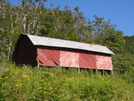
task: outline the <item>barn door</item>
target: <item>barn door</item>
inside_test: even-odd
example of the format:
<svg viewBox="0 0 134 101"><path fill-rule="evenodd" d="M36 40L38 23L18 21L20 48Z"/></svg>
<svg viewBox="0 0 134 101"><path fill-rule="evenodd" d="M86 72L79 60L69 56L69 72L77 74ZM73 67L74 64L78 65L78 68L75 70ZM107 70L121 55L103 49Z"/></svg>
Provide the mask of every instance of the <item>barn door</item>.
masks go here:
<svg viewBox="0 0 134 101"><path fill-rule="evenodd" d="M106 70L112 70L112 61L111 56L103 56L97 55L96 58L96 63L97 69Z"/></svg>

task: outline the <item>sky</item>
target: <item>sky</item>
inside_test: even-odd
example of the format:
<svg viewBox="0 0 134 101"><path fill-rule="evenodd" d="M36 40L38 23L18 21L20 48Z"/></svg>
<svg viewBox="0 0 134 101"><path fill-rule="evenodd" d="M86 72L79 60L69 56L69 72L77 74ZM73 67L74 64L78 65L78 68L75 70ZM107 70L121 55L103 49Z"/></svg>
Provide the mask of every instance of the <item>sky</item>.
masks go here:
<svg viewBox="0 0 134 101"><path fill-rule="evenodd" d="M77 6L79 6L79 11L83 13L86 18L92 20L90 21L94 20L94 17L92 16L97 15L99 17L105 18L104 19L104 21L107 21L109 18L112 25L113 24L117 25L116 29L124 32L124 36L133 36L134 34L134 4L134 0L47 0L46 4L45 2L45 7L48 8L50 8L50 4L51 6L52 2L54 7L60 6L60 9L65 9L63 8L67 5L68 7L69 5L72 10ZM21 0L6 0L9 1L13 5L19 5L21 4Z"/></svg>

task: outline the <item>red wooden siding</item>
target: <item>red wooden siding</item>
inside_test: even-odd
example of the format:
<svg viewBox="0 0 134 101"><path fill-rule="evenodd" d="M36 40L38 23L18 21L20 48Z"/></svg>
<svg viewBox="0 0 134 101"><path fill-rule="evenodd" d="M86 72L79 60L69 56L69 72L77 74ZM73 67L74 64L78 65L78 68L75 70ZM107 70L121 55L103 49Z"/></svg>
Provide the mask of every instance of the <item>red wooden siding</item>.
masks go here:
<svg viewBox="0 0 134 101"><path fill-rule="evenodd" d="M66 51L53 49L49 49L45 48L47 49L38 48L37 51L38 55L37 56L38 61L39 59L38 63L39 65L52 66L56 66L69 67L73 67L88 68L104 70L112 70L112 63L111 56L107 56L107 55L104 56L100 54L98 55L90 53L86 53L70 51Z"/></svg>
<svg viewBox="0 0 134 101"><path fill-rule="evenodd" d="M69 51L71 52L67 51L60 51L60 66L67 67L79 67L79 53L73 52Z"/></svg>
<svg viewBox="0 0 134 101"><path fill-rule="evenodd" d="M80 67L85 68L89 68L96 69L96 56L94 55L82 53L80 53L80 56L79 61Z"/></svg>
<svg viewBox="0 0 134 101"><path fill-rule="evenodd" d="M112 70L112 60L110 56L103 56L97 55L96 58L97 61L96 62L97 69L108 70Z"/></svg>
<svg viewBox="0 0 134 101"><path fill-rule="evenodd" d="M39 61L40 66L41 65L50 66L59 66L60 65L59 60L60 56L59 58L60 54L59 56L59 51L57 50L41 49L36 49L38 50L38 54L37 58Z"/></svg>

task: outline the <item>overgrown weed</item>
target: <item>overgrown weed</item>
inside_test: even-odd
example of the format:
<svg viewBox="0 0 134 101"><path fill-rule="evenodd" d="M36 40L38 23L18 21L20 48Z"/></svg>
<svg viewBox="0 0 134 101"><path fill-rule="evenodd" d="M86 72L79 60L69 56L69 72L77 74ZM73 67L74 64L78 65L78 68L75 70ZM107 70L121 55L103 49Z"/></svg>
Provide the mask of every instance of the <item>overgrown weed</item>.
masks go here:
<svg viewBox="0 0 134 101"><path fill-rule="evenodd" d="M71 68L65 69L67 68L51 67L43 67L39 68L37 67L33 68L29 66L22 66L20 67L15 65L11 63L0 63L2 64L0 68L4 68L0 73L0 101L7 101L5 100L12 101L23 101L27 100L28 101L33 101L37 100L39 101L43 100L48 101L123 101L127 100L130 101L134 100L134 95L133 97L134 89L134 88L132 80L127 80L130 78L126 78L126 74L122 75L109 75L106 73L102 74L98 73L97 74L92 70L85 70L83 68L79 74L76 68Z"/></svg>

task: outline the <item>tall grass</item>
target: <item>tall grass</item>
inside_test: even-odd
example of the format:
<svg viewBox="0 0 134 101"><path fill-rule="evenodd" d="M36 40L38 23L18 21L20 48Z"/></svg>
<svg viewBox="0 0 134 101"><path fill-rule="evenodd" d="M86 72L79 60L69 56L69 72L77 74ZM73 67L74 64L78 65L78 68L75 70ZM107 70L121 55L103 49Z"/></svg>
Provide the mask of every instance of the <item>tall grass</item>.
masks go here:
<svg viewBox="0 0 134 101"><path fill-rule="evenodd" d="M90 70L82 70L79 74L76 68L70 68L68 69L56 67L46 67L36 68L38 67L33 68L29 66L17 66L11 63L1 63L0 82L0 101L127 101L133 101L134 99L133 92L134 94L134 84L126 79L127 78L123 79L123 76L115 75L110 75L104 74L106 75L95 74L94 71Z"/></svg>

